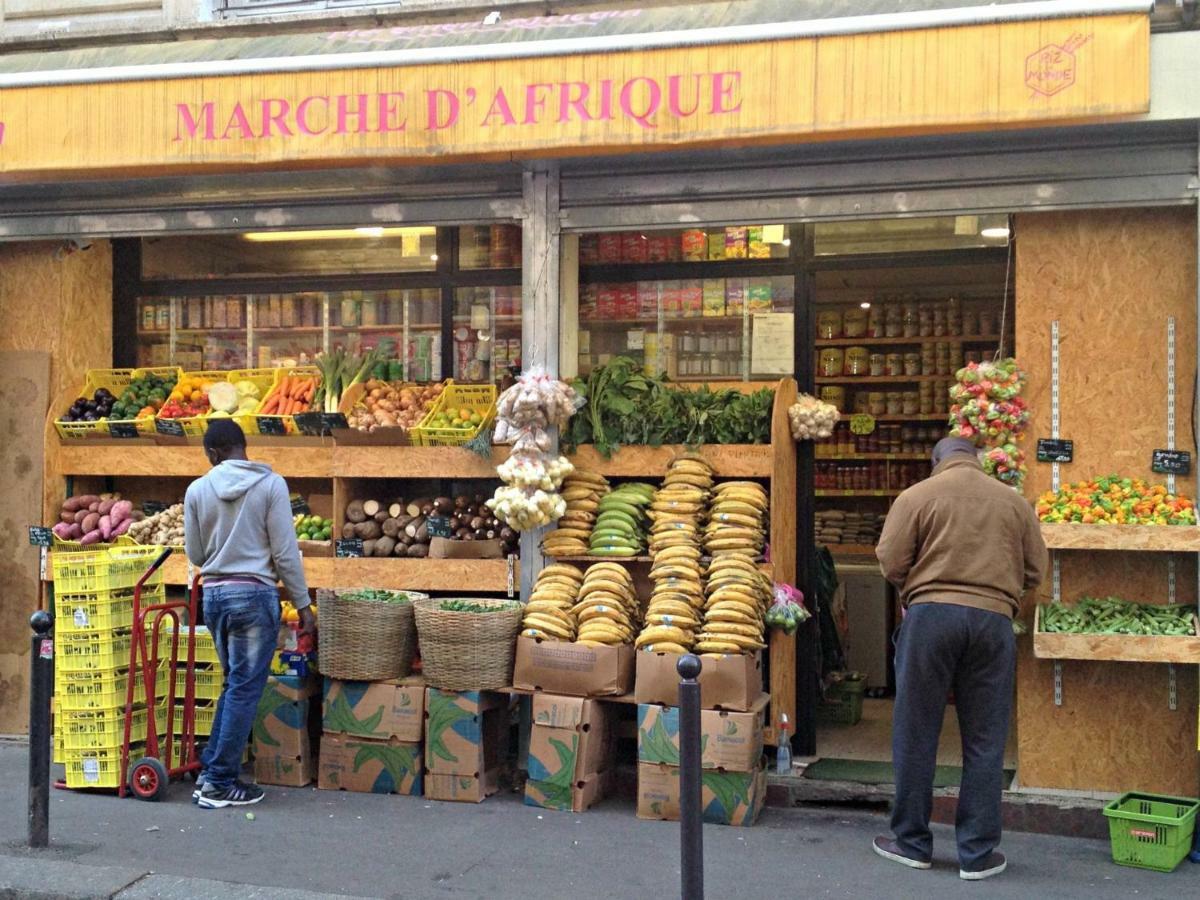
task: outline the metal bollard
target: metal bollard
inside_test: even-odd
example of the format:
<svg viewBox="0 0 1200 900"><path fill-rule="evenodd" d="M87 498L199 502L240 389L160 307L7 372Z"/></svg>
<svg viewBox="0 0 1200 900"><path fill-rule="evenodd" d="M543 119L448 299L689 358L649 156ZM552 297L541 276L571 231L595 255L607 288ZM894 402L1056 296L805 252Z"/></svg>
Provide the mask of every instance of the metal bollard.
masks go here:
<svg viewBox="0 0 1200 900"><path fill-rule="evenodd" d="M50 723L50 705L53 677L53 640L50 636L54 618L47 612L39 610L30 617L30 624L35 633L31 638L29 746L28 845L33 848L48 847L48 820L51 746Z"/></svg>
<svg viewBox="0 0 1200 900"><path fill-rule="evenodd" d="M701 810L702 793L700 740L701 736L700 711L701 697L698 679L702 666L701 660L695 655L685 654L677 662L677 671L681 678L679 686L680 734L680 807L681 833L681 897L685 900L702 900L704 893L703 862L703 840Z"/></svg>

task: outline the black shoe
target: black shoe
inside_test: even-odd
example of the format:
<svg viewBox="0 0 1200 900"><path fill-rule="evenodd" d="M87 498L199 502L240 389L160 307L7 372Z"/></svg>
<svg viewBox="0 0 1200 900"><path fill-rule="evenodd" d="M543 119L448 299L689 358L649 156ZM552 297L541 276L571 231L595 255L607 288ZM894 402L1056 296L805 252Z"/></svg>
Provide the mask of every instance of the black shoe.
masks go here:
<svg viewBox="0 0 1200 900"><path fill-rule="evenodd" d="M927 870L931 868L931 862L927 860L922 860L906 855L895 841L885 836L879 836L873 840L873 849L878 855L890 861L915 869Z"/></svg>
<svg viewBox="0 0 1200 900"><path fill-rule="evenodd" d="M973 881L983 880L1005 871L1007 864L1006 858L1001 852L993 851L980 861L973 865L971 869L960 868L960 878L964 880Z"/></svg>
<svg viewBox="0 0 1200 900"><path fill-rule="evenodd" d="M201 808L210 809L256 804L264 798L264 791L256 785L246 784L236 781L227 788L219 789L207 783L202 791L198 800L198 804Z"/></svg>

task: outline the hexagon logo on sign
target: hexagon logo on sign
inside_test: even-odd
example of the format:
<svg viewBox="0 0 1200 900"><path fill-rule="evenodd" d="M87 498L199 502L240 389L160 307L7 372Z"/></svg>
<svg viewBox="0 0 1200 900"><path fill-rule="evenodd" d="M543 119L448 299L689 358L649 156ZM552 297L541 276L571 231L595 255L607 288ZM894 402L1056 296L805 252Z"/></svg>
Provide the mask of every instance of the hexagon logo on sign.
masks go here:
<svg viewBox="0 0 1200 900"><path fill-rule="evenodd" d="M1089 37L1076 34L1062 44L1053 43L1045 45L1027 57L1025 63L1025 83L1035 93L1048 97L1053 96L1072 86L1076 80L1077 62L1075 52L1088 41Z"/></svg>

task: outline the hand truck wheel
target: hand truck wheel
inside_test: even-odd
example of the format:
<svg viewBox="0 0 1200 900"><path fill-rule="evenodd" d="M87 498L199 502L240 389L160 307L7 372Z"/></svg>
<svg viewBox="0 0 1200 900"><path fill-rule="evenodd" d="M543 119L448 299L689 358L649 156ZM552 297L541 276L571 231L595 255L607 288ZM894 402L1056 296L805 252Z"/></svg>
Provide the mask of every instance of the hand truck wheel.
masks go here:
<svg viewBox="0 0 1200 900"><path fill-rule="evenodd" d="M135 797L142 800L157 801L165 796L169 780L169 776L166 768L160 760L154 757L144 757L134 762L130 767L128 781L130 790Z"/></svg>

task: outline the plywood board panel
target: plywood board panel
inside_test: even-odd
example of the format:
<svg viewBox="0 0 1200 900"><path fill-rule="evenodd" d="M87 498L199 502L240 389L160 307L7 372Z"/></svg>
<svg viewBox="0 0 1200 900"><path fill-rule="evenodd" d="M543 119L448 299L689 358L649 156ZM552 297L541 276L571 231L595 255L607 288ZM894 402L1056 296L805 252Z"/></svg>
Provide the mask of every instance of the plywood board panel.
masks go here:
<svg viewBox="0 0 1200 900"><path fill-rule="evenodd" d="M4 501L0 515L0 700L0 733L24 733L27 729L27 700L30 635L28 616L39 604L39 550L29 545L26 527L41 522L42 419L36 412L46 407L50 375L50 354L36 351L0 351L0 435L0 484L4 484Z"/></svg>
<svg viewBox="0 0 1200 900"><path fill-rule="evenodd" d="M1016 217L1016 324L1021 363L1029 375L1027 395L1033 411L1030 438L1050 436L1050 323L1060 323L1061 436L1075 440L1075 462L1062 468L1063 480L1077 480L1114 472L1161 482L1150 470L1151 451L1166 444L1166 340L1168 315L1176 318L1178 445L1190 448L1188 426L1196 345L1196 234L1194 211L1167 209L1031 214ZM1030 640L1023 640L1018 667L1019 779L1025 786L1110 791L1137 789L1195 794L1200 770L1195 752L1197 694L1195 669L1179 667L1178 711L1167 710L1167 666L1154 664L1065 662L1065 697L1061 708L1053 705L1053 662L1033 659ZM1166 602L1168 556L1163 553L1071 551L1062 553L1062 596L1117 594L1132 600ZM1176 554L1178 600L1196 602L1195 556ZM1050 465L1031 463L1025 491L1031 499L1050 487ZM1179 490L1195 496L1195 475L1179 479ZM1033 598L1027 598L1022 615L1032 623ZM1039 601L1051 598L1048 582L1037 592Z"/></svg>

